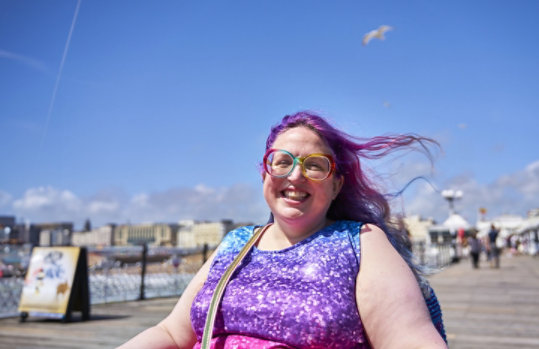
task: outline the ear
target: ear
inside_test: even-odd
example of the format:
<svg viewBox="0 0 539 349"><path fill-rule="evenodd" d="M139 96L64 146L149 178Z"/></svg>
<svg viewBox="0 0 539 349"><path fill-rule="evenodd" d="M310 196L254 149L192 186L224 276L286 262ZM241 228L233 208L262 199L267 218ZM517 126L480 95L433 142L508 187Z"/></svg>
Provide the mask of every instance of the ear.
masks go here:
<svg viewBox="0 0 539 349"><path fill-rule="evenodd" d="M335 199L337 197L341 190L343 186L344 182L344 177L341 175L337 176L336 175L334 179L333 180L333 199Z"/></svg>

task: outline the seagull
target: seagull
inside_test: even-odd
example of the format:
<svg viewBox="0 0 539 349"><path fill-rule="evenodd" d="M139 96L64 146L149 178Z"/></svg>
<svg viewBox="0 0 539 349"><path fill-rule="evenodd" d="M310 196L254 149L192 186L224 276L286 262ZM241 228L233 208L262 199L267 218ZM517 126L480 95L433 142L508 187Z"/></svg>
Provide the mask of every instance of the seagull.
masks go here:
<svg viewBox="0 0 539 349"><path fill-rule="evenodd" d="M376 38L383 40L385 39L384 34L385 32L394 29L390 26L386 25L382 25L377 29L373 30L368 33L364 35L363 40L362 39L363 46L367 45L367 44L371 39Z"/></svg>

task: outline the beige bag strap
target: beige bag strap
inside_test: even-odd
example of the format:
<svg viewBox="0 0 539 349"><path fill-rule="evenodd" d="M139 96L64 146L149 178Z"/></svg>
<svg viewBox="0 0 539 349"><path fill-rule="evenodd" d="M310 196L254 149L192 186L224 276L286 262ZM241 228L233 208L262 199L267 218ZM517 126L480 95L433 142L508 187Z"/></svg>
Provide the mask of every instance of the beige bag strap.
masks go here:
<svg viewBox="0 0 539 349"><path fill-rule="evenodd" d="M263 234L271 224L269 224L261 228L259 228L248 241L235 258L223 274L220 279L214 291L207 314L201 344L201 349L209 349L218 307L222 298L225 289L233 273L251 249L258 241Z"/></svg>

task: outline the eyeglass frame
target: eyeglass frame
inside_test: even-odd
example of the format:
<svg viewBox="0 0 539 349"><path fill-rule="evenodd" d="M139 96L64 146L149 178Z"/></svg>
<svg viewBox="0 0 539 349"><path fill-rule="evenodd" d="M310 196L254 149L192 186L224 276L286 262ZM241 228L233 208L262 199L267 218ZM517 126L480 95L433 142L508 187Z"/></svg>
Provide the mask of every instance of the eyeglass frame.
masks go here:
<svg viewBox="0 0 539 349"><path fill-rule="evenodd" d="M293 171L298 163L299 161L302 174L305 178L310 180L318 182L323 181L327 179L334 173L336 168L336 164L332 155L323 153L313 153L303 157L297 157L290 153L290 152L283 149L270 148L266 152L263 159L263 163L264 171L268 174L273 177L280 178L284 178L289 176ZM285 153L289 155L293 160L293 164L291 168L287 174L283 175L276 175L269 172L266 164L269 164L268 159L269 154L276 151L280 151ZM308 176L305 169L304 164L304 160L312 156L322 156L328 159L330 164L330 168L328 173L326 177L322 179L314 179Z"/></svg>

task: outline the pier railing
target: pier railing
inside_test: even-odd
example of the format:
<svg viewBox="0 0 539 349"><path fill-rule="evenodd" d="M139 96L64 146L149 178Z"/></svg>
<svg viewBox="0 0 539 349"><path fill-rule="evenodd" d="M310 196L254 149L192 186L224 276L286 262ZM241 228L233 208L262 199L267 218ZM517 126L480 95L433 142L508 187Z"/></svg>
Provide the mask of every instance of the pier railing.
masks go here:
<svg viewBox="0 0 539 349"><path fill-rule="evenodd" d="M204 247L189 249L182 248L135 246L125 247L87 248L88 256L90 299L90 304L97 304L138 300L149 298L180 296L187 285L215 247L205 245ZM0 277L0 317L9 317L19 315L17 310L24 281L24 277L22 272L9 277ZM420 264L436 269L444 267L452 262L453 254L451 244L439 244L427 246L422 242L413 243L412 249Z"/></svg>
<svg viewBox="0 0 539 349"><path fill-rule="evenodd" d="M96 304L137 300L152 298L176 296L181 295L187 285L215 247L206 246L188 249L184 248L136 246L126 247L88 248L88 262L90 297L90 304ZM17 316L20 297L24 283L24 277L23 273L16 273L9 277L0 277L0 317Z"/></svg>
<svg viewBox="0 0 539 349"><path fill-rule="evenodd" d="M423 241L412 242L412 250L419 264L423 265L435 270L445 267L455 261L455 248L451 242L437 243L428 245Z"/></svg>

